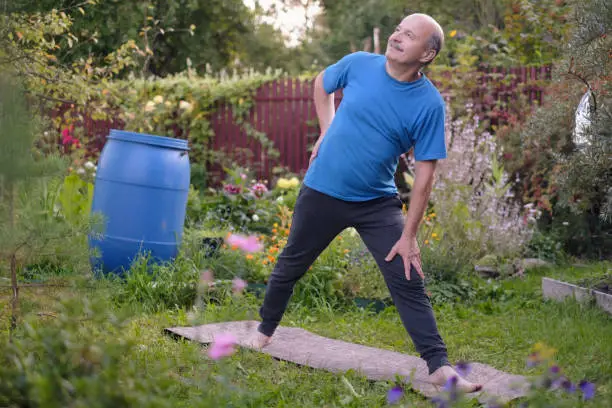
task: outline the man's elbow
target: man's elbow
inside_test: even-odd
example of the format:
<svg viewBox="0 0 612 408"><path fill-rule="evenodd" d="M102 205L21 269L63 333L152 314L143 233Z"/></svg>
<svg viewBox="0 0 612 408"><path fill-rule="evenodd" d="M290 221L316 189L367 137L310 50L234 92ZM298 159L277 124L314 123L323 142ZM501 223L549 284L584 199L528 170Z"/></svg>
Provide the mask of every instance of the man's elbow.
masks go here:
<svg viewBox="0 0 612 408"><path fill-rule="evenodd" d="M316 77L314 83L315 91L318 93L327 95L328 94L325 89L324 84L324 71L321 71Z"/></svg>

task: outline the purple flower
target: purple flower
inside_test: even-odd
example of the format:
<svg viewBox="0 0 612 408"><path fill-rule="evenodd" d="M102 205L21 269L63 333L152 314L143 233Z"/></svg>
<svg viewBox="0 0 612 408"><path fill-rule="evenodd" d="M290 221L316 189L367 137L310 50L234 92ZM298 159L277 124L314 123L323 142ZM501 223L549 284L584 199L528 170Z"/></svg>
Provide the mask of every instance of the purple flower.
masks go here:
<svg viewBox="0 0 612 408"><path fill-rule="evenodd" d="M447 381L443 388L446 392L456 389L456 388L458 381L458 377L453 375Z"/></svg>
<svg viewBox="0 0 612 408"><path fill-rule="evenodd" d="M549 370L551 374L559 374L560 370L559 366L555 365L552 365Z"/></svg>
<svg viewBox="0 0 612 408"><path fill-rule="evenodd" d="M449 408L450 405L449 404L446 400L439 396L436 396L432 398L431 402L434 403L436 408Z"/></svg>
<svg viewBox="0 0 612 408"><path fill-rule="evenodd" d="M397 403L401 399L403 395L403 391L402 387L398 386L392 388L388 391L387 398L387 403L389 404L393 404Z"/></svg>
<svg viewBox="0 0 612 408"><path fill-rule="evenodd" d="M471 371L471 367L469 363L463 361L459 361L461 362L458 362L455 368L459 375L464 378L468 376Z"/></svg>
<svg viewBox="0 0 612 408"><path fill-rule="evenodd" d="M540 364L541 362L541 360L539 355L536 351L528 356L527 363L527 367L534 367Z"/></svg>
<svg viewBox="0 0 612 408"><path fill-rule="evenodd" d="M563 379L561 382L561 388L562 388L566 391L571 394L575 392L576 391L576 387L569 379L565 378L563 378Z"/></svg>
<svg viewBox="0 0 612 408"><path fill-rule="evenodd" d="M581 392L582 390L583 396L583 400L588 400L593 398L595 394L595 385L592 383L585 380L582 380L579 385Z"/></svg>

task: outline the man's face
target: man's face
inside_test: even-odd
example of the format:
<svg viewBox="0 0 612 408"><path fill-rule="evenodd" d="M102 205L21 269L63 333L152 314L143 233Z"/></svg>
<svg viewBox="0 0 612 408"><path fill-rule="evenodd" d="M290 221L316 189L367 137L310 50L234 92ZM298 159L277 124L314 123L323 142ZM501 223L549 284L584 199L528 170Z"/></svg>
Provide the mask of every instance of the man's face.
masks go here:
<svg viewBox="0 0 612 408"><path fill-rule="evenodd" d="M432 56L428 54L429 50L428 41L435 28L431 22L421 16L411 15L403 19L401 23L397 26L395 31L389 38L385 55L390 60L399 63L408 65L421 64Z"/></svg>

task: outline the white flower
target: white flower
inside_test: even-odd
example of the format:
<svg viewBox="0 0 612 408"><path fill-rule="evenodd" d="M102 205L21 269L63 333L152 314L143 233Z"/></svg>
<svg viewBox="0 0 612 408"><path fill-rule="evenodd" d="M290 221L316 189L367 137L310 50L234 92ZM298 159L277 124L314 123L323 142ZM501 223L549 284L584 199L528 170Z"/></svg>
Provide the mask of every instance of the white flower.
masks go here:
<svg viewBox="0 0 612 408"><path fill-rule="evenodd" d="M284 200L283 196L280 196L275 200L279 203L283 203L284 201Z"/></svg>
<svg viewBox="0 0 612 408"><path fill-rule="evenodd" d="M160 95L158 95L154 97L153 100L156 104L159 104L163 102L164 100L162 96Z"/></svg>
<svg viewBox="0 0 612 408"><path fill-rule="evenodd" d="M252 216L252 220L255 222L259 221L259 218L257 214L255 214Z"/></svg>
<svg viewBox="0 0 612 408"><path fill-rule="evenodd" d="M82 175L84 175L86 172L84 168L80 168L77 170L77 174Z"/></svg>
<svg viewBox="0 0 612 408"><path fill-rule="evenodd" d="M184 110L188 112L191 112L192 108L192 104L186 101L182 100L179 103L179 109Z"/></svg>
<svg viewBox="0 0 612 408"><path fill-rule="evenodd" d="M96 167L94 163L90 161L87 161L84 165L85 169L89 170L93 170Z"/></svg>
<svg viewBox="0 0 612 408"><path fill-rule="evenodd" d="M562 223L564 226L568 226L569 224L569 222L564 222Z"/></svg>
<svg viewBox="0 0 612 408"><path fill-rule="evenodd" d="M145 106L144 110L146 111L144 112L150 112L154 110L155 108L155 103L152 101L148 101Z"/></svg>

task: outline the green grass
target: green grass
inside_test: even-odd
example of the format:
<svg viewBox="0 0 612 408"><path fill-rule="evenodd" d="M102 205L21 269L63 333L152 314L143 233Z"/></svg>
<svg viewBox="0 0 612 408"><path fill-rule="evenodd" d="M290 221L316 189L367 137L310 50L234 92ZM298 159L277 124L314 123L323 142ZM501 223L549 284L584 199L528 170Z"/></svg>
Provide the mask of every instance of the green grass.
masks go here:
<svg viewBox="0 0 612 408"><path fill-rule="evenodd" d="M275 360L267 355L243 349L220 363L210 362L205 353L206 347L196 343L173 338L163 333L164 327L256 318L260 300L250 297L241 297L210 305L195 315L180 310L146 313L135 307L123 305L122 312L132 316L125 335L139 343L126 358L135 362L146 376L155 364L162 364L172 383L166 395L172 407L206 406L259 407L372 407L385 406L386 391L393 385L388 382L372 382L354 373L348 373L343 376ZM435 309L440 331L447 344L451 361L464 360L489 364L498 369L516 374L535 375L539 370L525 367L526 358L535 343L541 342L557 350L555 360L573 382L585 379L597 383L596 400L572 405L579 407L612 407L612 317L599 309L569 301L563 303L543 300L540 289L542 277L567 278L584 276L607 266L600 264L586 268L545 269L528 272L525 278L501 282L505 297L502 301L482 298L466 303L439 305ZM282 325L301 327L321 335L385 349L415 354L414 348L393 307L379 314L352 308L333 310L323 306L313 309L292 305L285 316ZM25 291L27 312L52 309L45 298L28 296ZM408 392L402 402L408 407L427 407L432 406L425 398L414 392ZM83 290L82 297L106 296L104 291ZM225 378L226 384L216 377Z"/></svg>

